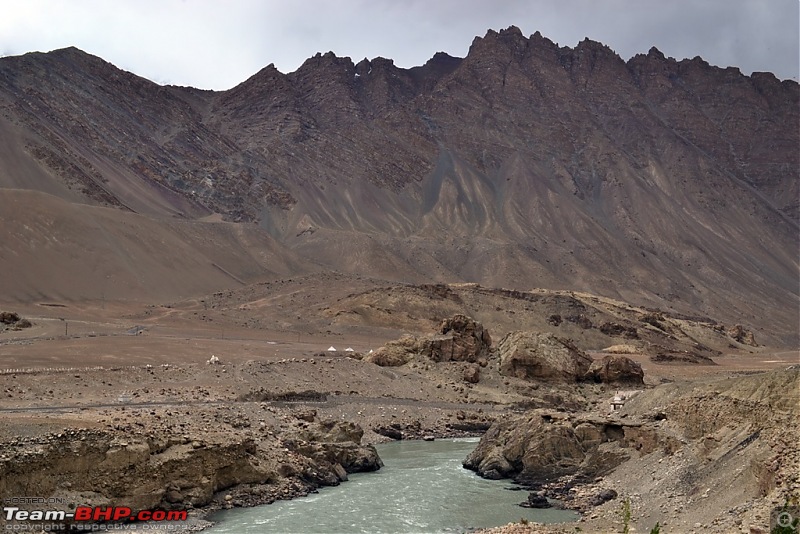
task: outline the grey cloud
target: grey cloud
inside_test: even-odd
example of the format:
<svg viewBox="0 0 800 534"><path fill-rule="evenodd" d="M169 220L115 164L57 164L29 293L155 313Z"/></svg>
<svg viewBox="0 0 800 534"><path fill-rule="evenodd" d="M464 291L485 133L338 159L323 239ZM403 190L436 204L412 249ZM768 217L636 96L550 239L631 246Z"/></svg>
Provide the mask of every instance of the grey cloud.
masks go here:
<svg viewBox="0 0 800 534"><path fill-rule="evenodd" d="M626 59L653 46L678 59L700 55L712 64L738 66L747 74L755 70L774 71L781 78L798 78L800 39L798 0L502 0L309 0L302 2L251 0L191 0L132 0L30 3L0 0L4 16L0 22L0 50L16 53L74 45L149 79L222 90L239 83L271 62L284 72L296 70L313 53L330 51L357 59L380 56L391 58L401 67L420 65L438 51L464 57L474 36L515 24L527 35L537 31L564 46L575 46L584 36L605 43Z"/></svg>

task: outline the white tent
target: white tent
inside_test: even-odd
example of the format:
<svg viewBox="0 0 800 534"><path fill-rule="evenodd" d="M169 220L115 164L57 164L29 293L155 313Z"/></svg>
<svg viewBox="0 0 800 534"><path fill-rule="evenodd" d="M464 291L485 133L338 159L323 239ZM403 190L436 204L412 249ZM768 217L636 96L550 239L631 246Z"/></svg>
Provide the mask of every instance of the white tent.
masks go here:
<svg viewBox="0 0 800 534"><path fill-rule="evenodd" d="M344 350L347 352L355 352L353 348L349 347Z"/></svg>
<svg viewBox="0 0 800 534"><path fill-rule="evenodd" d="M326 350L329 352L336 352L336 351L335 347L331 346Z"/></svg>

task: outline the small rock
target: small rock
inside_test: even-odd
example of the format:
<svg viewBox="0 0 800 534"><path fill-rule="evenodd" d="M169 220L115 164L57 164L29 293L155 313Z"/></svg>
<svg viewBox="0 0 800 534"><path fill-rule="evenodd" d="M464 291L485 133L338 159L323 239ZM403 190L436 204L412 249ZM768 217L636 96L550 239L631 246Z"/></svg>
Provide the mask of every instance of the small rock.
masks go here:
<svg viewBox="0 0 800 534"><path fill-rule="evenodd" d="M463 376L463 380L468 383L474 384L480 382L480 367L477 365L470 365L464 369Z"/></svg>
<svg viewBox="0 0 800 534"><path fill-rule="evenodd" d="M527 500L521 503L520 502L520 506L526 508L550 508L551 505L545 496L537 493L530 493Z"/></svg>

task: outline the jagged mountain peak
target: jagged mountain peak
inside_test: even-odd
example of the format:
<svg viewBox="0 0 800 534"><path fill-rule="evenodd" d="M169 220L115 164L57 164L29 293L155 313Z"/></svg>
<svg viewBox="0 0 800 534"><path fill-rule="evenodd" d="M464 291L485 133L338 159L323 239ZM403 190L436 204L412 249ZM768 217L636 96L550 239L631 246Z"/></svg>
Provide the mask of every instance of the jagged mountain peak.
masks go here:
<svg viewBox="0 0 800 534"><path fill-rule="evenodd" d="M500 37L504 37L516 39L522 38L525 39L525 37L519 27L511 25L506 28L499 30L498 34Z"/></svg>
<svg viewBox="0 0 800 534"><path fill-rule="evenodd" d="M660 60L664 61L667 59L665 55L658 48L654 46L652 46L648 51L647 56L648 58Z"/></svg>
<svg viewBox="0 0 800 534"><path fill-rule="evenodd" d="M591 53L597 55L605 55L609 57L621 58L616 52L607 45L601 42L593 40L587 37L579 42L573 50L577 53L583 53L581 52Z"/></svg>
<svg viewBox="0 0 800 534"><path fill-rule="evenodd" d="M341 57L337 56L334 52L329 51L323 54L319 52L305 61L298 69L290 74L300 74L309 70L324 69L344 69L351 72L355 66L351 58L347 56Z"/></svg>
<svg viewBox="0 0 800 534"><path fill-rule="evenodd" d="M483 37L475 37L468 51L467 58L471 56L495 53L500 50L511 50L518 53L524 50L528 45L528 39L524 36L519 28L513 25L499 31L489 29Z"/></svg>
<svg viewBox="0 0 800 534"><path fill-rule="evenodd" d="M440 51L435 53L425 64L419 67L414 67L408 70L412 72L415 71L424 70L431 73L448 73L460 65L463 60L463 58L456 57Z"/></svg>
<svg viewBox="0 0 800 534"><path fill-rule="evenodd" d="M271 63L243 82L232 88L220 93L216 100L215 108L230 116L243 118L252 113L256 107L263 108L272 104L271 99L277 99L282 102L292 98L293 92L292 85L287 76L278 70L273 63Z"/></svg>
<svg viewBox="0 0 800 534"><path fill-rule="evenodd" d="M432 63L447 62L460 59L442 51L438 51L431 57L426 64Z"/></svg>
<svg viewBox="0 0 800 534"><path fill-rule="evenodd" d="M253 75L239 85L248 85L256 83L262 83L267 80L272 80L285 79L286 75L277 69L274 63L270 63Z"/></svg>
<svg viewBox="0 0 800 534"><path fill-rule="evenodd" d="M491 40L495 39L516 40L527 40L520 28L514 25L511 25L506 28L497 31L493 29L488 29L483 38L477 37L474 39L479 40Z"/></svg>
<svg viewBox="0 0 800 534"><path fill-rule="evenodd" d="M371 60L365 57L355 65L355 69L359 76L371 73L373 69L384 70L396 68L394 64L394 60L378 56Z"/></svg>
<svg viewBox="0 0 800 534"><path fill-rule="evenodd" d="M558 46L555 42L544 36L538 30L533 34L532 34L529 40L532 46L540 47L557 50Z"/></svg>

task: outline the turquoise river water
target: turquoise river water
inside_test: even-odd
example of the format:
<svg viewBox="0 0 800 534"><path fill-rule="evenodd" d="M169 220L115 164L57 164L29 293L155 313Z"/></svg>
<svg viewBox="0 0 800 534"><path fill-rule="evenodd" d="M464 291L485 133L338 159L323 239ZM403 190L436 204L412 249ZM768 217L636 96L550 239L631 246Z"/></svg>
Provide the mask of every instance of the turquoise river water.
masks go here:
<svg viewBox="0 0 800 534"><path fill-rule="evenodd" d="M411 533L451 533L464 532L471 528L497 526L525 518L532 521L548 523L569 521L578 517L574 512L549 509L542 510L521 508L517 504L527 499L527 492L509 490L511 482L485 480L462 467L462 461L476 445L478 438L439 440L431 442L401 441L376 446L385 466L377 472L350 475L350 480L336 487L325 488L307 497L252 508L225 510L211 518L219 523L204 532L216 534L296 533L300 534Z"/></svg>

